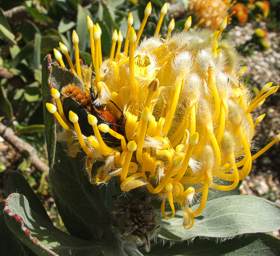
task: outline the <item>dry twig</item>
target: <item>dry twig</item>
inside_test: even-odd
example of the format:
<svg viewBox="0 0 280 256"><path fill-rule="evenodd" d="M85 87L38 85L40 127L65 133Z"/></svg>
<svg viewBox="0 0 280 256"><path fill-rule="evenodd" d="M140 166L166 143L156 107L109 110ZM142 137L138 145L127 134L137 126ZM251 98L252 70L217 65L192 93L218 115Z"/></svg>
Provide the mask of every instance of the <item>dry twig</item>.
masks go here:
<svg viewBox="0 0 280 256"><path fill-rule="evenodd" d="M8 69L1 67L0 68L0 76L1 78L10 79L14 76Z"/></svg>
<svg viewBox="0 0 280 256"><path fill-rule="evenodd" d="M9 19L17 19L22 18L27 16L26 7L24 5L20 5L20 6L13 7L13 8L4 12L4 16Z"/></svg>

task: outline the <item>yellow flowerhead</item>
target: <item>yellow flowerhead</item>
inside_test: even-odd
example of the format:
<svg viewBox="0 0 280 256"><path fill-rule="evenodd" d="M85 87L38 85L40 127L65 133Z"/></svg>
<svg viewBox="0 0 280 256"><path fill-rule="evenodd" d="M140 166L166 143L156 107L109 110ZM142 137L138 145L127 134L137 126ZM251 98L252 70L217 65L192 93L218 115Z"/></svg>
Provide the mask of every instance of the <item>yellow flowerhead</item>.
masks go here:
<svg viewBox="0 0 280 256"><path fill-rule="evenodd" d="M191 12L197 19L200 26L209 28L214 30L218 29L221 24L225 18L229 15L229 11L232 5L233 1L229 0L190 0L189 3L189 9Z"/></svg>
<svg viewBox="0 0 280 256"><path fill-rule="evenodd" d="M133 17L129 13L126 39L119 31L114 31L112 37L112 46L109 59L102 60L101 28L88 17L93 73L92 77L88 78L88 67L81 64L78 45L79 41L78 35L73 31L73 41L75 56L75 66L70 58L66 47L60 43L60 49L66 60L70 70L84 82L83 89L73 84L63 87L60 93L55 89L51 90L56 107L48 102L47 108L56 118L63 128L72 131L87 157L88 175L93 184L108 183L112 177L118 177L122 191L127 192L141 187L151 194L157 195L161 200L161 210L163 217L174 216L178 207L184 211L184 226L192 227L195 218L201 214L206 205L209 189L225 191L233 190L251 171L253 160L279 141L279 136L253 156L249 147L255 132L255 126L263 119L263 115L253 119L251 112L263 103L266 98L277 91L278 87L269 83L262 88L254 99L250 98L249 92L240 80L243 70L238 67L236 53L228 43L220 39L226 21L222 23L221 28L215 32L190 30L191 18L187 19L185 31L171 35L175 21L170 22L166 38L160 34L161 25L168 10L167 3L162 8L154 36L141 41L141 37L152 8L150 3L146 6L144 18L138 32L133 29ZM66 109L63 104L66 100L74 102L84 112L75 112L75 107ZM201 195L199 208L194 209L190 208L194 195ZM63 69L65 65L59 51L55 49L55 56ZM101 162L98 169L92 174L92 165Z"/></svg>

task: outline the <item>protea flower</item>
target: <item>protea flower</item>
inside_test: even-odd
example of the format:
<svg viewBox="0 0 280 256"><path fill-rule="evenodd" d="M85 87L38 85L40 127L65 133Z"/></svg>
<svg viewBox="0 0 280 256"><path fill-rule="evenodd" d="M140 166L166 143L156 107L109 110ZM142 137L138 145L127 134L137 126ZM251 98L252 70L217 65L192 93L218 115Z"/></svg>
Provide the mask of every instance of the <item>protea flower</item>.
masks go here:
<svg viewBox="0 0 280 256"><path fill-rule="evenodd" d="M200 216L207 202L209 189L225 191L233 190L251 171L253 161L280 140L280 134L255 154L251 153L251 143L255 133L255 127L264 118L264 114L254 119L251 113L263 103L268 96L276 92L279 87L269 83L264 86L255 97L251 98L249 91L243 84L241 77L243 69L239 69L236 53L228 42L221 40L221 34L226 26L226 18L215 32L190 30L191 19L187 19L184 31L172 34L174 27L174 19L170 22L167 35L163 36L160 32L163 20L168 10L168 4L163 5L155 32L153 37L140 40L152 8L150 3L146 6L144 18L138 31L134 31L132 14L128 14L128 25L125 41L121 32L114 31L112 37L112 45L109 58L103 60L100 26L87 17L90 40L92 63L90 67L81 63L78 35L73 31L73 42L75 57L75 65L72 61L64 44L60 43L59 50L55 49L54 54L57 61L62 68L68 69L81 80L83 88L71 83L59 91L53 86L51 90L54 103L47 103L46 107L55 117L64 130L78 141L86 156L87 170L89 178L93 184L106 184L114 177L118 178L121 191L127 192L141 188L161 200L161 212L163 217L173 217L179 207L184 211L184 224L188 229L193 225L195 217ZM200 206L193 210L191 206L193 197L200 194Z"/></svg>
<svg viewBox="0 0 280 256"><path fill-rule="evenodd" d="M259 7L262 12L262 16L265 18L269 15L270 9L270 5L269 1L256 1L256 3L255 4L258 9Z"/></svg>
<svg viewBox="0 0 280 256"><path fill-rule="evenodd" d="M237 19L240 24L245 24L248 20L249 10L247 6L244 6L246 5L242 3L238 3L233 6L232 11L233 14Z"/></svg>
<svg viewBox="0 0 280 256"><path fill-rule="evenodd" d="M249 17L249 13L257 20L261 20L265 18L269 15L270 7L269 1L250 1L246 4L242 3L236 3L231 9L232 15L236 17L239 23L243 25L248 21Z"/></svg>
<svg viewBox="0 0 280 256"><path fill-rule="evenodd" d="M229 0L191 0L189 3L189 10L197 17L199 25L205 27L215 30L219 29L224 19L228 16L230 7L231 7L231 1Z"/></svg>

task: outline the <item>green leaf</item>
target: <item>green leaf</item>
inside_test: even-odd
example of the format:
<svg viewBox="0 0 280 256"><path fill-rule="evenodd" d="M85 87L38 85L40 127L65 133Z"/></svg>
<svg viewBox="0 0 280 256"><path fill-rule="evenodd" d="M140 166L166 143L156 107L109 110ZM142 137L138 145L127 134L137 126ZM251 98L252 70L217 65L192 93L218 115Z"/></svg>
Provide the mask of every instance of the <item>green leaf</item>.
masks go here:
<svg viewBox="0 0 280 256"><path fill-rule="evenodd" d="M91 15L90 14L89 11L85 8L80 5L78 5L77 24L77 28L76 26L78 37L79 35L79 47L81 51L84 51L86 48L89 36L88 38L87 20L86 17Z"/></svg>
<svg viewBox="0 0 280 256"><path fill-rule="evenodd" d="M91 242L84 241L70 236L55 228L53 225L41 203L21 174L17 172L10 172L5 175L5 189L6 195L9 195L6 201L5 212L5 220L9 228L14 234L21 241L37 255L68 255L72 253L71 255L102 255L101 252L100 246L96 246ZM22 254L10 254L13 255L24 255ZM16 190L19 193L15 193ZM56 254L50 254L52 253L58 253Z"/></svg>
<svg viewBox="0 0 280 256"><path fill-rule="evenodd" d="M40 94L39 82L36 81L26 86L26 88L24 92L24 97L27 102L36 102L40 100L41 99Z"/></svg>
<svg viewBox="0 0 280 256"><path fill-rule="evenodd" d="M33 59L34 57L33 64L35 68L39 68L41 64L41 44L42 38L40 33L36 33L35 35L34 42L34 52Z"/></svg>
<svg viewBox="0 0 280 256"><path fill-rule="evenodd" d="M40 84L42 80L42 72L40 68L39 69L35 69L34 71L34 75L35 81L39 82Z"/></svg>
<svg viewBox="0 0 280 256"><path fill-rule="evenodd" d="M26 43L33 40L36 33L40 33L40 31L36 24L31 21L28 20L23 23L19 24L19 30L22 35L23 39Z"/></svg>
<svg viewBox="0 0 280 256"><path fill-rule="evenodd" d="M50 35L42 36L41 47L41 56L45 56L51 52L52 52L53 48L57 47L60 40L60 39L59 35L52 35L48 34Z"/></svg>
<svg viewBox="0 0 280 256"><path fill-rule="evenodd" d="M109 8L115 9L119 6L125 2L125 0L105 0L104 3L108 5L107 6L111 7Z"/></svg>
<svg viewBox="0 0 280 256"><path fill-rule="evenodd" d="M96 12L96 16L99 21L102 21L103 19L103 5L100 1L98 4L98 8Z"/></svg>
<svg viewBox="0 0 280 256"><path fill-rule="evenodd" d="M115 17L114 12L115 10L111 8L109 7L111 6L109 6L104 3L103 4L103 17L102 21L107 27L110 28L111 32L114 27L114 23Z"/></svg>
<svg viewBox="0 0 280 256"><path fill-rule="evenodd" d="M56 156L55 163L49 177L54 197L58 208L64 223L69 232L74 235L86 239L95 239L99 240L103 237L109 236L108 239L112 239L110 214L105 205L106 203L104 194L109 187L92 185L90 183L85 170L85 158L82 152L78 153L77 157L73 158L67 155L67 150L65 145L58 143L56 147Z"/></svg>
<svg viewBox="0 0 280 256"><path fill-rule="evenodd" d="M162 224L159 236L164 239L181 241L191 239L197 237L207 237L226 238L244 234L254 233L269 232L274 231L280 228L280 208L270 201L254 196L236 195L234 196L228 196L215 199L208 202L202 216L196 219L194 226L190 229L185 229L182 224L183 220L182 216L182 212L179 211L177 216L168 220L164 220ZM194 206L195 209L198 206Z"/></svg>
<svg viewBox="0 0 280 256"><path fill-rule="evenodd" d="M138 10L134 10L133 12L132 10L133 17L133 21L134 27L138 30L140 28L141 22L142 19L140 18ZM141 11L141 15L144 11L144 8L142 13Z"/></svg>
<svg viewBox="0 0 280 256"><path fill-rule="evenodd" d="M33 44L34 43L30 42L23 47L22 47L18 53L14 58L12 62L12 64L15 68L22 60L28 60L28 63L33 63L33 50L34 52Z"/></svg>
<svg viewBox="0 0 280 256"><path fill-rule="evenodd" d="M89 66L91 65L92 61L91 54L85 51L81 51L80 53L81 57L82 58L84 63Z"/></svg>
<svg viewBox="0 0 280 256"><path fill-rule="evenodd" d="M112 35L110 29L104 22L100 22L100 24L102 31L102 39L101 37L102 43L102 48L104 49L102 49L104 56L108 56L110 51L111 45L111 37Z"/></svg>
<svg viewBox="0 0 280 256"><path fill-rule="evenodd" d="M5 187L6 195L10 195L6 201L6 217L5 217L7 224L11 230L21 241L38 255L57 255L48 253L53 252L63 256L70 255L79 255L83 256L86 255L127 256L131 256L135 254L126 254L123 249L114 247L115 244L120 245L118 239L111 241L104 239L96 245L94 241L85 241L68 235L55 228L52 224L46 212L41 203L21 174L17 172L10 172L5 175ZM136 252L138 250L130 246L128 250ZM31 239L33 242L29 243ZM15 193L16 190L19 193Z"/></svg>
<svg viewBox="0 0 280 256"><path fill-rule="evenodd" d="M39 199L35 194L32 189L22 175L18 172L12 171L13 172L9 172L5 173L4 180L4 191L6 196L8 196L13 193L19 193L23 195L28 198L30 203L30 207L43 217L47 219L48 219L48 216Z"/></svg>
<svg viewBox="0 0 280 256"><path fill-rule="evenodd" d="M35 125L30 125L24 126L20 125L16 127L17 133L20 135L26 134L43 133L45 129L45 126L40 124L33 124Z"/></svg>
<svg viewBox="0 0 280 256"><path fill-rule="evenodd" d="M16 55L20 52L20 47L18 45L14 45L10 47L9 48L10 54L12 59L14 59Z"/></svg>
<svg viewBox="0 0 280 256"><path fill-rule="evenodd" d="M2 115L10 119L12 119L13 115L13 110L12 105L8 98L7 97L5 89L0 84L0 107L1 105L0 112L0 116L2 116Z"/></svg>
<svg viewBox="0 0 280 256"><path fill-rule="evenodd" d="M5 204L1 203L0 204L0 255L13 255L28 256L35 255L28 252L27 252L23 245L19 242L13 234L8 228L4 220L3 209Z"/></svg>
<svg viewBox="0 0 280 256"><path fill-rule="evenodd" d="M29 170L31 166L31 162L29 158L24 158L18 166L17 168L22 172L23 172L23 173L28 171L28 168ZM32 182L33 180L32 184L30 181L30 183L33 187L34 183L34 178L31 176L29 177Z"/></svg>
<svg viewBox="0 0 280 256"><path fill-rule="evenodd" d="M25 92L24 95L24 97L27 102L36 102L40 100L40 95L38 94L34 94L36 95L29 94Z"/></svg>
<svg viewBox="0 0 280 256"><path fill-rule="evenodd" d="M43 105L43 109L45 128L45 137L47 145L48 157L50 169L53 167L55 157L56 145L56 132L55 130L56 124L52 115L46 110L45 105L48 102L52 102L52 98L50 94L50 86L54 86L58 88L58 89L62 86L64 86L70 83L74 83L78 85L82 83L81 82L78 77L74 76L71 72L61 68L57 65L52 65L52 60L51 55L47 55L43 61L42 74L42 89Z"/></svg>
<svg viewBox="0 0 280 256"><path fill-rule="evenodd" d="M230 191L223 191L213 190L209 190L208 197L208 201L221 197L228 196L236 195L240 195L239 186L235 189ZM219 184L224 184L225 186L225 183L223 182L219 182Z"/></svg>
<svg viewBox="0 0 280 256"><path fill-rule="evenodd" d="M4 172L6 169L6 168L5 164L1 161L0 162L0 173Z"/></svg>
<svg viewBox="0 0 280 256"><path fill-rule="evenodd" d="M177 243L172 246L169 245L163 246L158 243L158 245L152 248L151 253L144 255L159 256L218 256L222 255L229 256L271 256L275 256L280 254L280 240L268 235L262 234L256 234L243 237L239 237L222 242L210 240L195 239L195 240L192 244L184 243Z"/></svg>
<svg viewBox="0 0 280 256"><path fill-rule="evenodd" d="M16 44L15 37L11 30L10 26L2 10L0 8L0 38L4 39L13 44Z"/></svg>
<svg viewBox="0 0 280 256"><path fill-rule="evenodd" d="M0 25L0 38L5 39L13 44L16 44L15 38L14 34L1 24Z"/></svg>
<svg viewBox="0 0 280 256"><path fill-rule="evenodd" d="M162 0L151 0L152 4L156 6L157 7L162 7L162 6L164 3L164 1Z"/></svg>
<svg viewBox="0 0 280 256"><path fill-rule="evenodd" d="M49 74L51 71L51 55L47 55L49 56L46 56L43 62L42 71L42 88L43 106L43 110L45 129L45 138L47 145L48 159L49 163L49 167L52 168L54 163L55 154L56 146L56 139L55 126L56 126L54 121L53 116L48 113L45 107L46 102L51 102L52 99L50 94L50 90L48 78L49 78Z"/></svg>
<svg viewBox="0 0 280 256"><path fill-rule="evenodd" d="M36 7L27 7L26 5L26 11L33 17L35 21L44 25L46 25L51 22L51 18L46 15L45 14L40 12Z"/></svg>
<svg viewBox="0 0 280 256"><path fill-rule="evenodd" d="M69 255L87 255L85 256L103 255L102 251L105 251L100 245L96 245L92 242L84 241L66 234L53 226L48 218L44 217L30 205L30 203L24 195L16 193L8 195L4 210L5 222L10 230L18 239L36 254L41 256L58 255L64 256Z"/></svg>
<svg viewBox="0 0 280 256"><path fill-rule="evenodd" d="M63 18L60 22L58 28L59 33L63 34L64 33L70 30L75 26L75 22L71 21L69 21Z"/></svg>
<svg viewBox="0 0 280 256"><path fill-rule="evenodd" d="M5 16L2 9L0 9L0 24L1 24L9 30L11 30L11 28L6 17Z"/></svg>
<svg viewBox="0 0 280 256"><path fill-rule="evenodd" d="M115 22L116 18L116 15L115 14L118 7L119 6L124 3L124 0L104 0L106 1L102 1L99 7L99 18L100 22L102 21L107 27L109 29L110 33L112 32L114 27L116 26Z"/></svg>
<svg viewBox="0 0 280 256"><path fill-rule="evenodd" d="M71 83L75 84L79 86L82 86L82 81L70 71L66 69L63 69L55 63L53 64L50 56L50 59L48 63L49 68L49 72L47 72L48 77L47 78L49 85L55 86L57 89L61 89L62 87ZM50 88L48 85L48 90L50 90ZM44 82L44 77L43 80Z"/></svg>

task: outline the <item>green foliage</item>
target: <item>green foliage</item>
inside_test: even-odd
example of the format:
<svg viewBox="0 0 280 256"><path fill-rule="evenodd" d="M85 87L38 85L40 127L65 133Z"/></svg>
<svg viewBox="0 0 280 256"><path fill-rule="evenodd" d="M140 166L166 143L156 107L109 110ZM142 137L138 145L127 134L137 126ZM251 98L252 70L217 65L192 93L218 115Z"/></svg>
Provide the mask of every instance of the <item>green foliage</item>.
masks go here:
<svg viewBox="0 0 280 256"><path fill-rule="evenodd" d="M6 200L6 206L9 210L9 214L5 214L5 222L10 230L14 233L19 240L29 248L37 255L69 255L70 253L73 255L102 255L100 246L96 245L92 242L87 242L71 236L59 230L52 225L49 219L45 218L39 214L36 208L40 208L42 206L37 204L35 208L30 208L30 203L24 195L16 193L12 193Z"/></svg>
<svg viewBox="0 0 280 256"><path fill-rule="evenodd" d="M171 247L171 251L169 245L164 246L158 245L153 248L152 252L147 255L160 256L210 256L208 255L215 256L221 255L232 256L249 256L278 255L280 252L280 242L279 240L268 235L261 234L251 235L252 236L239 237L227 240L222 242L210 240L196 239L193 243L189 244L183 243L179 243Z"/></svg>
<svg viewBox="0 0 280 256"><path fill-rule="evenodd" d="M75 255L101 255L100 245L96 245L92 242L84 241L66 234L54 227L41 203L28 184L20 174L16 173L10 173L7 178L6 183L6 190L9 195L6 201L4 213L5 217L5 222L9 228L21 242L31 249L36 255L69 255L70 251Z"/></svg>
<svg viewBox="0 0 280 256"><path fill-rule="evenodd" d="M273 203L264 199L253 196L239 195L235 195L231 196L226 196L217 198L209 201L201 217L196 221L194 226L190 230L186 230L182 225L183 220L182 216L182 212L178 212L176 217L164 221L162 225L162 229L159 236L165 239L178 240L186 240L198 237L206 237L225 238L252 233L263 233L270 232L280 227L280 209Z"/></svg>
<svg viewBox="0 0 280 256"><path fill-rule="evenodd" d="M270 8L269 21L267 23L268 28L272 30L279 30L280 22L280 1L278 0L270 0Z"/></svg>
<svg viewBox="0 0 280 256"><path fill-rule="evenodd" d="M45 137L47 145L48 159L49 163L49 167L52 168L53 166L54 161L55 157L55 153L56 143L55 144L56 138L55 127L56 127L55 123L52 118L47 111L46 108L43 108L43 112L45 123ZM48 79L50 71L51 72L49 64L51 60L49 55L44 59L42 71L43 69L42 76L42 85L43 105L44 107L47 101L48 103L51 99L50 91L49 88L49 84Z"/></svg>
<svg viewBox="0 0 280 256"><path fill-rule="evenodd" d="M3 209L4 209L4 205L2 202L0 205L0 228L1 226L0 233L0 254L3 255L17 255L28 256L35 255L27 252L30 251L22 245L13 234L9 229L5 223Z"/></svg>

